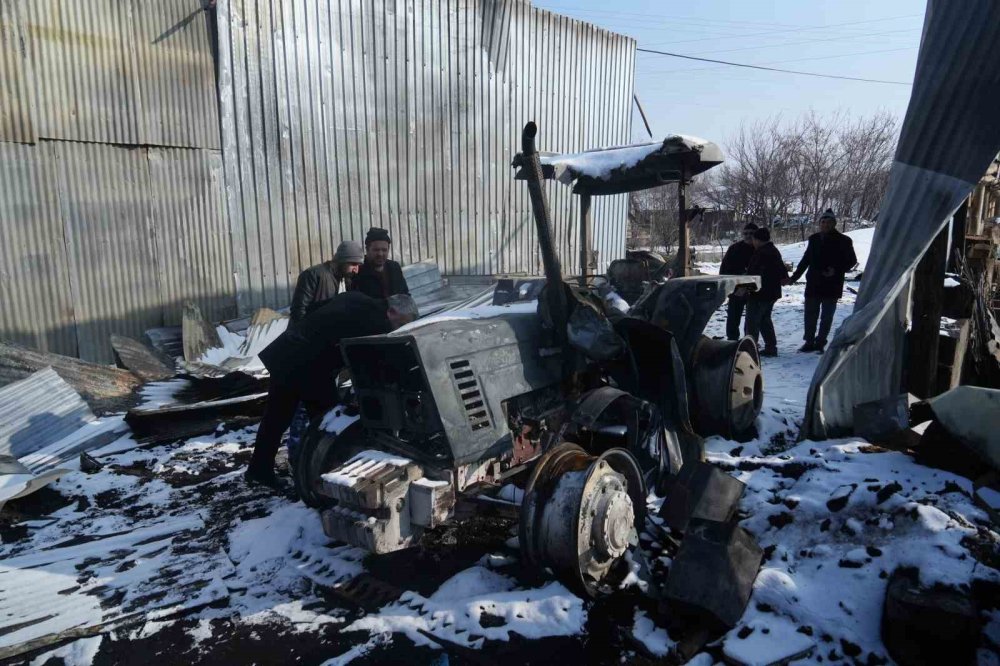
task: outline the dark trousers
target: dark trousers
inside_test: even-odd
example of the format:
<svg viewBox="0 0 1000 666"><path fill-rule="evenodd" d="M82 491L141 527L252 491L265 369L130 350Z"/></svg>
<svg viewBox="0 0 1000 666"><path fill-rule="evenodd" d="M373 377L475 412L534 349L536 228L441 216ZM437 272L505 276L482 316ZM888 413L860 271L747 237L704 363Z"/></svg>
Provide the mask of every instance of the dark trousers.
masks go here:
<svg viewBox="0 0 1000 666"><path fill-rule="evenodd" d="M740 339L740 325L742 316L748 300L744 297L730 296L728 302L727 308L726 335L727 339L733 341Z"/></svg>
<svg viewBox="0 0 1000 666"><path fill-rule="evenodd" d="M272 380L264 415L259 426L250 465L253 469L272 469L282 436L292 423L298 406L301 401L310 419L322 414L334 405L331 401L329 404L302 399L301 392L294 387Z"/></svg>
<svg viewBox="0 0 1000 666"><path fill-rule="evenodd" d="M805 300L805 323L804 340L808 343L826 344L832 325L838 299L805 298ZM819 330L816 334L817 322L819 320Z"/></svg>
<svg viewBox="0 0 1000 666"><path fill-rule="evenodd" d="M764 349L776 349L776 335L771 316L775 300L768 300L748 299L747 304L746 319L744 333L753 338L757 343L758 336L763 337Z"/></svg>

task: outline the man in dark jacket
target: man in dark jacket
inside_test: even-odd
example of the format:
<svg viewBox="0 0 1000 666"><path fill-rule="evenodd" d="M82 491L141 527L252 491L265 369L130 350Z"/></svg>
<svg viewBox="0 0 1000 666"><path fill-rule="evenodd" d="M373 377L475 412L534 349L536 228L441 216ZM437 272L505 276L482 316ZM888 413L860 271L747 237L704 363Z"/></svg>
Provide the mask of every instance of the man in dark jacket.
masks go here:
<svg viewBox="0 0 1000 666"><path fill-rule="evenodd" d="M827 342L838 300L842 297L845 274L858 263L851 238L836 230L836 217L831 209L827 209L819 219L820 231L810 236L805 253L787 284L794 283L806 271L804 344L798 351L805 352L817 351L822 353ZM819 331L817 335L817 320L819 320Z"/></svg>
<svg viewBox="0 0 1000 666"><path fill-rule="evenodd" d="M416 306L408 295L395 295L386 301L374 299L355 291L337 295L306 316L299 324L287 330L260 353L260 359L271 374L267 406L257 434L253 454L245 475L247 480L272 487L280 487L273 468L282 435L289 426L300 401L304 403L310 418L315 418L333 406L337 398L335 379L344 365L339 343L343 339L386 333L417 318Z"/></svg>
<svg viewBox="0 0 1000 666"><path fill-rule="evenodd" d="M351 278L357 274L364 259L364 251L357 241L343 241L338 247L332 260L306 269L299 275L293 295L290 311L290 317L293 324L300 322L305 316L336 295L348 289Z"/></svg>
<svg viewBox="0 0 1000 666"><path fill-rule="evenodd" d="M398 294L409 294L409 290L402 272L401 266L396 262L388 259L391 243L391 239L387 230L373 227L367 232L365 240L365 258L364 263L354 280L352 288L362 292L373 298L385 298Z"/></svg>
<svg viewBox="0 0 1000 666"><path fill-rule="evenodd" d="M755 250L748 267L747 274L760 276L761 287L748 295L745 334L757 341L759 335L763 338L764 346L760 352L761 356L772 357L777 356L776 335L771 317L774 304L782 295L781 284L787 279L788 274L779 250L771 242L769 229L759 228L753 232L753 243Z"/></svg>
<svg viewBox="0 0 1000 666"><path fill-rule="evenodd" d="M741 240L730 245L725 254L719 269L719 275L745 275L751 258L754 252L752 236L758 226L751 222L744 227ZM734 293L729 297L727 308L726 336L730 340L738 340L740 336L740 323L747 300L745 293Z"/></svg>

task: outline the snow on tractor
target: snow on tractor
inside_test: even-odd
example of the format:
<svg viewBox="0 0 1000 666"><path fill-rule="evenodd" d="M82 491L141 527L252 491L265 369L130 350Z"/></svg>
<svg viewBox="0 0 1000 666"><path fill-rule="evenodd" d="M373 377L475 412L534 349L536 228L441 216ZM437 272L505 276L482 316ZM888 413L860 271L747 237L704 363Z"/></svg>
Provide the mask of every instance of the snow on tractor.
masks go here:
<svg viewBox="0 0 1000 666"><path fill-rule="evenodd" d="M353 383L346 401L312 424L296 463L296 483L304 502L321 510L323 529L331 538L381 554L416 545L423 532L452 520L459 505L503 507L519 515L519 544L523 560L541 570L549 569L573 589L592 597L609 590L609 576L636 544L643 525L648 490L662 487L684 464L703 459L703 435L718 434L737 439L751 436L762 400L762 380L757 347L749 337L735 342L708 339L702 332L712 314L736 287L754 285L754 277L683 277L651 285L625 315L610 310L586 278L575 288L564 282L553 247L543 177L576 183L574 191L588 198L592 194L613 194L688 178L722 162L715 144L677 136L652 144L563 156L541 156L534 150L534 124L527 125L515 166L529 185L546 273L537 300L507 302L497 289L493 304L426 317L389 334L342 341L342 351Z"/></svg>

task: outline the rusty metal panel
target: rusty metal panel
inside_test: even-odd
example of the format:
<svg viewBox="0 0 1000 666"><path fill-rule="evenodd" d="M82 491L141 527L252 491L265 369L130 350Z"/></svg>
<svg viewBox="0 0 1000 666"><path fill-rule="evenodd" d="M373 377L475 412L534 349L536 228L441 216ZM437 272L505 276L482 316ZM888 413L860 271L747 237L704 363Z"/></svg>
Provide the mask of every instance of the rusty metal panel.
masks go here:
<svg viewBox="0 0 1000 666"><path fill-rule="evenodd" d="M32 77L29 60L27 59L22 20L24 9L22 0L0 0L0 141L9 141L25 143L34 143L37 138L32 120L31 107L31 88L29 82Z"/></svg>
<svg viewBox="0 0 1000 666"><path fill-rule="evenodd" d="M67 266L66 248L56 191L54 172L41 146L0 142L0 338L49 352L76 355L77 349L73 303Z"/></svg>
<svg viewBox="0 0 1000 666"><path fill-rule="evenodd" d="M211 322L233 318L236 312L233 294L232 255L222 196L222 161L220 152L201 149L150 148L147 155L150 187L152 227L154 231L155 261L163 321L169 325L181 321L184 301L192 300Z"/></svg>
<svg viewBox="0 0 1000 666"><path fill-rule="evenodd" d="M540 123L542 149L568 152L629 141L635 43L629 38L532 7L526 0L306 0L292 4L271 0L220 0L218 4L221 106L226 193L240 312L286 304L299 270L329 257L339 240L362 237L368 226L384 226L394 235L393 257L405 264L433 258L447 274L486 275L509 272L539 273L540 266L529 200L513 180L510 163L522 125L529 119ZM600 197L594 205L595 241L601 269L624 252L626 197ZM560 254L567 274L578 270L578 200L553 186L551 199Z"/></svg>
<svg viewBox="0 0 1000 666"><path fill-rule="evenodd" d="M81 358L113 364L113 353L110 343L111 333L140 338L144 330L163 324L154 247L150 200L149 172L145 149L60 141L43 144L55 169L61 215L64 224L71 292L74 305L79 354Z"/></svg>
<svg viewBox="0 0 1000 666"><path fill-rule="evenodd" d="M136 57L132 35L131 4L117 0L91 0L87 2L68 2L60 0L36 0L28 3L25 31L29 57L35 67L33 81L36 88L36 132L40 137L125 144L137 144L141 136L140 98L136 83Z"/></svg>
<svg viewBox="0 0 1000 666"><path fill-rule="evenodd" d="M202 0L131 0L132 32L121 37L134 42L137 66L136 75L141 103L141 132L143 144L210 148L220 149L214 65L210 41L210 27Z"/></svg>

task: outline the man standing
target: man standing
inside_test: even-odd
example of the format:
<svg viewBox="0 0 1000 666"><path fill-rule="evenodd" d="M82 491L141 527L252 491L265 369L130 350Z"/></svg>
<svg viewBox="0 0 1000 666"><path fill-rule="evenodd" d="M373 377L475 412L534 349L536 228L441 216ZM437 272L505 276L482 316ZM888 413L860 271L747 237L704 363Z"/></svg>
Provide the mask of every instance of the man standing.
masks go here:
<svg viewBox="0 0 1000 666"><path fill-rule="evenodd" d="M742 240L733 243L727 250L720 266L719 275L745 275L751 258L754 252L752 240L753 233L758 226L751 222L746 224L742 232ZM740 323L747 300L744 290L738 290L729 296L727 308L727 316L726 331L727 339L734 341L740 339Z"/></svg>
<svg viewBox="0 0 1000 666"><path fill-rule="evenodd" d="M353 282L353 288L371 297L384 299L397 294L410 294L400 266L397 262L388 259L391 244L391 240L387 230L373 227L367 232L365 240L365 256L364 263Z"/></svg>
<svg viewBox="0 0 1000 666"><path fill-rule="evenodd" d="M799 352L823 351L827 342L838 300L842 297L845 274L858 263L851 238L836 229L836 217L832 209L827 209L819 219L820 231L809 237L806 250L794 273L785 284L795 283L806 271L804 344ZM817 320L819 320L819 330L817 335Z"/></svg>
<svg viewBox="0 0 1000 666"><path fill-rule="evenodd" d="M777 357L776 335L771 316L774 304L782 296L781 285L789 277L779 250L771 242L770 233L767 228L760 228L753 231L752 242L755 250L748 267L747 274L760 276L761 287L748 295L745 334L757 341L759 334L763 339L764 345L759 354L765 357Z"/></svg>
<svg viewBox="0 0 1000 666"><path fill-rule="evenodd" d="M299 324L287 330L259 354L271 375L267 406L258 430L252 457L245 474L246 480L279 489L280 484L274 473L274 460L283 434L290 425L298 403L303 402L311 419L321 415L335 404L337 397L335 381L344 364L339 344L342 339L387 333L415 319L417 315L416 307L409 295L394 295L386 301L373 299L359 292L347 292L334 297L306 316Z"/></svg>
<svg viewBox="0 0 1000 666"><path fill-rule="evenodd" d="M357 274L364 259L364 251L357 241L343 241L338 247L332 260L306 269L299 275L293 295L290 311L291 320L293 324L300 322L308 314L333 297L349 288L352 277Z"/></svg>

